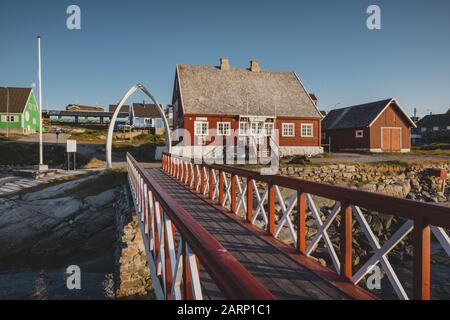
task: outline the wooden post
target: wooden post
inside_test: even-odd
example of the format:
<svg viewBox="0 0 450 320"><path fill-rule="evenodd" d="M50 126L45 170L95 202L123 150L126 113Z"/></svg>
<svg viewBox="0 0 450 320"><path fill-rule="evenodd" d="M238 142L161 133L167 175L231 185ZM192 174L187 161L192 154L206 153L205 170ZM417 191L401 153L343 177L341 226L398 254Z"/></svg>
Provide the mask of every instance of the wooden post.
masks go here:
<svg viewBox="0 0 450 320"><path fill-rule="evenodd" d="M219 200L218 198L219 205L223 205L224 197L224 181L223 172L221 171L219 171Z"/></svg>
<svg viewBox="0 0 450 320"><path fill-rule="evenodd" d="M269 183L268 188L268 206L269 204L268 213L268 231L270 235L274 235L275 233L275 187L276 186L271 183Z"/></svg>
<svg viewBox="0 0 450 320"><path fill-rule="evenodd" d="M194 190L197 191L197 186L199 177L198 176L197 167L195 163L194 165Z"/></svg>
<svg viewBox="0 0 450 320"><path fill-rule="evenodd" d="M192 174L190 169L191 169L190 163L187 163L187 183L188 187L190 187L192 180Z"/></svg>
<svg viewBox="0 0 450 320"><path fill-rule="evenodd" d="M200 166L201 176L201 185L200 190L201 194L204 194L206 186L205 187L205 182L206 178L205 177L205 173L203 167L204 166Z"/></svg>
<svg viewBox="0 0 450 320"><path fill-rule="evenodd" d="M306 201L306 195L302 190L298 190L297 195L297 208L298 212L297 235L297 247L300 253L305 254L306 254L306 206L307 208Z"/></svg>
<svg viewBox="0 0 450 320"><path fill-rule="evenodd" d="M340 252L341 264L341 268L340 273L341 277L347 280L350 280L352 276L352 208L351 204L347 201L341 203L341 209L340 213L341 217L340 234L340 242L341 248Z"/></svg>
<svg viewBox="0 0 450 320"><path fill-rule="evenodd" d="M251 178L247 178L247 196L246 194L247 202L247 222L251 223L252 222L253 212L253 187L252 180Z"/></svg>
<svg viewBox="0 0 450 320"><path fill-rule="evenodd" d="M430 227L423 218L418 218L414 220L413 239L414 249L413 254L413 298L416 300L430 300L430 260L431 238L431 234Z"/></svg>
<svg viewBox="0 0 450 320"><path fill-rule="evenodd" d="M232 174L231 177L231 212L236 213L236 182L237 176L234 174Z"/></svg>
<svg viewBox="0 0 450 320"><path fill-rule="evenodd" d="M170 257L169 248L167 244L168 244L169 239L166 230L164 230L164 239L165 247L164 245L165 257L165 272L166 292L166 300L170 300L171 296L172 280L172 273ZM164 229L165 227L166 221L164 221L163 226Z"/></svg>
<svg viewBox="0 0 450 320"><path fill-rule="evenodd" d="M182 240L183 268L183 299L186 300L191 300L193 299L191 283L189 267L188 264L189 264L188 260L186 247L187 245L186 241Z"/></svg>
<svg viewBox="0 0 450 320"><path fill-rule="evenodd" d="M214 177L213 170L211 167L209 170L209 197L212 201L214 197Z"/></svg>

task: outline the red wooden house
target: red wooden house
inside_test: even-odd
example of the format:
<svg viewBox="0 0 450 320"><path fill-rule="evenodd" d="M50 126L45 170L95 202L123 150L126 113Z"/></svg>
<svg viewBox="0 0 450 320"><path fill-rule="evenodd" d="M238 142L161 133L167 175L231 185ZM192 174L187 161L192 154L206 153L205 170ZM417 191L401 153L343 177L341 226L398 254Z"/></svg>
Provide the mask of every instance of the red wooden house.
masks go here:
<svg viewBox="0 0 450 320"><path fill-rule="evenodd" d="M335 151L358 151L381 152L409 152L411 147L411 128L415 128L416 126L395 98L344 108L332 110L327 114L322 123L323 132L322 134L323 144L331 144L331 149Z"/></svg>
<svg viewBox="0 0 450 320"><path fill-rule="evenodd" d="M315 154L323 152L320 136L322 115L318 110L314 102L295 73L291 71L271 71L261 70L257 61L251 61L250 68L231 68L227 59L222 58L218 67L183 65L177 65L175 79L172 102L174 110L174 129L184 128L191 134L192 140L189 146L182 147L192 149L192 146L202 146L203 154L207 151L212 141L212 130L216 128L218 136L228 136L237 131L236 139L251 139L257 143L273 133L275 128L279 131L279 150L281 155L304 154ZM182 152L175 147L174 152Z"/></svg>

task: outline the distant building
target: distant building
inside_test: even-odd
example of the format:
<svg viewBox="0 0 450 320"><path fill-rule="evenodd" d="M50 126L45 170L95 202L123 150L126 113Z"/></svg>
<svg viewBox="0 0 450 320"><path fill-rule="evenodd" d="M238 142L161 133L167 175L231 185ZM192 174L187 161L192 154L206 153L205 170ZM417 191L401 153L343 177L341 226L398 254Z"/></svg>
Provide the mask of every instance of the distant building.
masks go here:
<svg viewBox="0 0 450 320"><path fill-rule="evenodd" d="M320 125L322 117L316 106L315 102L305 89L297 75L292 71L275 71L261 70L257 61L251 61L249 68L231 68L228 59L222 58L218 67L212 66L177 65L176 70L172 103L174 110L174 129L183 128L191 134L192 140L190 145L182 147L188 151L200 149L193 146L204 146L201 152L211 152L217 148L213 142L211 133L214 128L219 136L230 136L232 132L237 132L236 144L238 139L257 146L263 145L271 137L276 128L279 133L279 150L281 155L306 154L317 154L323 152L320 139Z"/></svg>
<svg viewBox="0 0 450 320"><path fill-rule="evenodd" d="M39 131L39 125L40 117L39 110L34 93L33 88L0 87L0 133L32 134Z"/></svg>
<svg viewBox="0 0 450 320"><path fill-rule="evenodd" d="M323 132L322 137L324 143L331 144L331 149L337 151L359 151L382 152L409 152L411 147L411 128L415 128L415 124L405 112L396 99L389 99L345 108L331 110L324 119L322 123Z"/></svg>
<svg viewBox="0 0 450 320"><path fill-rule="evenodd" d="M134 128L138 129L161 128L163 127L161 115L160 116L157 106L154 104L138 103L134 103L130 105L124 105L121 110L121 112L127 112L129 115L130 123ZM114 112L118 105L109 105L109 112Z"/></svg>
<svg viewBox="0 0 450 320"><path fill-rule="evenodd" d="M167 105L165 109L165 114L169 124L169 127L172 131L173 129L173 115L174 109L172 105Z"/></svg>
<svg viewBox="0 0 450 320"><path fill-rule="evenodd" d="M448 111L447 113L441 114L428 115L421 119L417 124L417 128L416 133L421 135L423 142L445 142L450 143L450 114Z"/></svg>
<svg viewBox="0 0 450 320"><path fill-rule="evenodd" d="M95 112L103 112L105 111L103 107L99 106L87 106L72 104L70 104L65 107L66 112L67 111L85 111L90 112L88 111Z"/></svg>

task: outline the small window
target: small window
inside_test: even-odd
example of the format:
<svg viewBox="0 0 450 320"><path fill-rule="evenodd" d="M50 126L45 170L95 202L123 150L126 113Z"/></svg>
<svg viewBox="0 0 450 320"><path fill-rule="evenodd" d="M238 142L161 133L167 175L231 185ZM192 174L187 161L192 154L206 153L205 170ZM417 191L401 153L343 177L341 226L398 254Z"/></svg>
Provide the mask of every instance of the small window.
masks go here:
<svg viewBox="0 0 450 320"><path fill-rule="evenodd" d="M240 122L239 125L239 135L242 136L248 136L249 134L249 122Z"/></svg>
<svg viewBox="0 0 450 320"><path fill-rule="evenodd" d="M311 124L301 124L301 136L304 137L313 137L313 125Z"/></svg>
<svg viewBox="0 0 450 320"><path fill-rule="evenodd" d="M273 132L274 124L269 122L266 122L264 125L264 132L265 136L272 136Z"/></svg>
<svg viewBox="0 0 450 320"><path fill-rule="evenodd" d="M285 137L291 137L295 136L295 132L294 123L283 123L282 126L282 135Z"/></svg>
<svg viewBox="0 0 450 320"><path fill-rule="evenodd" d="M17 116L2 116L1 118L1 122L6 122L10 123L17 122L19 121L19 117Z"/></svg>
<svg viewBox="0 0 450 320"><path fill-rule="evenodd" d="M356 130L355 134L356 138L363 138L364 136L364 131L362 130Z"/></svg>
<svg viewBox="0 0 450 320"><path fill-rule="evenodd" d="M421 130L421 132L426 132L427 130L427 128L426 127L422 127Z"/></svg>
<svg viewBox="0 0 450 320"><path fill-rule="evenodd" d="M433 127L433 131L439 131L439 127L438 126L434 126L436 127Z"/></svg>
<svg viewBox="0 0 450 320"><path fill-rule="evenodd" d="M208 136L208 131L209 127L208 122L200 121L196 121L195 124L195 135L198 136Z"/></svg>
<svg viewBox="0 0 450 320"><path fill-rule="evenodd" d="M259 135L263 133L263 123L261 122L251 122L250 130L250 134L253 135Z"/></svg>
<svg viewBox="0 0 450 320"><path fill-rule="evenodd" d="M446 130L450 130L450 126L448 126L447 125Z"/></svg>
<svg viewBox="0 0 450 320"><path fill-rule="evenodd" d="M220 136L228 136L230 135L231 127L231 123L229 122L218 122L217 125L217 135Z"/></svg>

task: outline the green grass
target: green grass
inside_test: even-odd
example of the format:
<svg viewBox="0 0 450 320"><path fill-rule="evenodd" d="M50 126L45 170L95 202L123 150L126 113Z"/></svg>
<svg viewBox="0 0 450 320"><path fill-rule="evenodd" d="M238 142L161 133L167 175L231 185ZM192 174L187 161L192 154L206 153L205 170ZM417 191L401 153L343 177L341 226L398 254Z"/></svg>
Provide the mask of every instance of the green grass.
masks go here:
<svg viewBox="0 0 450 320"><path fill-rule="evenodd" d="M16 141L23 137L22 135L14 134L9 134L7 137L6 134L0 134L0 141Z"/></svg>
<svg viewBox="0 0 450 320"><path fill-rule="evenodd" d="M441 143L437 143L435 144L431 144L419 146L413 146L410 154L415 155L450 155L450 144Z"/></svg>
<svg viewBox="0 0 450 320"><path fill-rule="evenodd" d="M0 164L5 165L34 165L38 163L39 155L38 156L39 148L37 144L10 142L8 143L0 143ZM44 144L44 159L45 163L52 167L65 164L67 156L65 146L59 145L50 145ZM80 154L77 154L77 164L80 166L84 165L88 160L88 159Z"/></svg>
<svg viewBox="0 0 450 320"><path fill-rule="evenodd" d="M405 168L409 167L409 164L406 162L395 160L391 160L393 161L382 161L366 163L369 165L374 166L395 167L398 167Z"/></svg>
<svg viewBox="0 0 450 320"><path fill-rule="evenodd" d="M164 146L165 144L165 140L163 136L148 134L142 134L133 138L132 141L133 143L144 144L155 144L160 146Z"/></svg>

